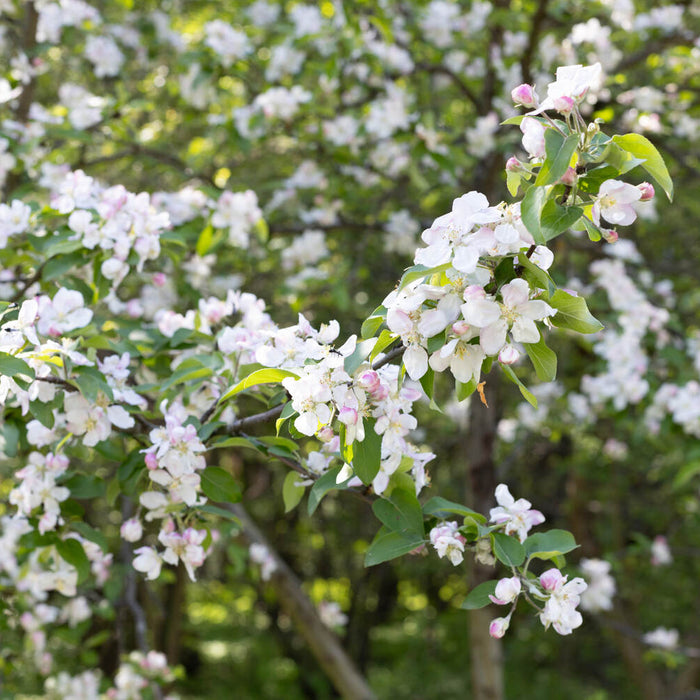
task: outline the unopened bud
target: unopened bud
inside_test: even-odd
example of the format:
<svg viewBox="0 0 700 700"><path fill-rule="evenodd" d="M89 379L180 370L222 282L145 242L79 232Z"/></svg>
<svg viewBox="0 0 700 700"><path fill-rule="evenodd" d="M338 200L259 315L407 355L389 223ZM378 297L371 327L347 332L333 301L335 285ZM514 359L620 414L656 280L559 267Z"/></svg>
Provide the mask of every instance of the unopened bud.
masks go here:
<svg viewBox="0 0 700 700"><path fill-rule="evenodd" d="M533 87L528 84L522 84L511 90L511 98L516 105L521 105L527 108L533 108L537 106L539 102L538 97Z"/></svg>
<svg viewBox="0 0 700 700"><path fill-rule="evenodd" d="M569 166L566 171L560 180L563 185L569 186L573 186L577 179L577 177L575 169Z"/></svg>
<svg viewBox="0 0 700 700"><path fill-rule="evenodd" d="M644 182L637 186L641 193L640 201L648 201L654 198L655 194L654 188L652 184L648 182Z"/></svg>
<svg viewBox="0 0 700 700"><path fill-rule="evenodd" d="M135 542L142 538L143 528L140 521L136 518L130 518L121 524L120 532L122 539L128 542Z"/></svg>
<svg viewBox="0 0 700 700"><path fill-rule="evenodd" d="M463 298L467 301L474 299L481 299L485 298L486 294L484 288L479 285L470 285L465 288L463 294Z"/></svg>
<svg viewBox="0 0 700 700"><path fill-rule="evenodd" d="M166 283L167 279L165 274L161 272L158 272L153 274L153 284L158 287L162 287Z"/></svg>
<svg viewBox="0 0 700 700"><path fill-rule="evenodd" d="M507 345L503 347L498 356L499 361L503 364L509 365L515 363L519 359L520 355L519 351L515 347L511 345Z"/></svg>
<svg viewBox="0 0 700 700"><path fill-rule="evenodd" d="M505 168L507 172L519 172L522 168L522 164L517 157L513 156L507 160Z"/></svg>
<svg viewBox="0 0 700 700"><path fill-rule="evenodd" d="M604 229L601 228L601 234L603 239L607 242L611 244L617 242L619 237L617 231L614 230Z"/></svg>
<svg viewBox="0 0 700 700"><path fill-rule="evenodd" d="M471 326L464 320L460 320L455 322L452 326L452 330L456 335L461 336L469 332Z"/></svg>
<svg viewBox="0 0 700 700"><path fill-rule="evenodd" d="M371 393L377 390L380 385L380 379L378 373L373 370L368 370L361 373L357 379L357 383L361 388L366 390Z"/></svg>
<svg viewBox="0 0 700 700"><path fill-rule="evenodd" d="M574 100L570 97L566 96L561 96L553 99L553 106L555 110L561 114L566 115L570 114L573 111L575 104Z"/></svg>
<svg viewBox="0 0 700 700"><path fill-rule="evenodd" d="M149 470L155 470L158 466L158 462L155 453L150 452L145 455L145 461L146 465Z"/></svg>
<svg viewBox="0 0 700 700"><path fill-rule="evenodd" d="M321 441L325 443L329 442L334 438L335 434L333 430L329 425L324 426L317 432L316 437Z"/></svg>
<svg viewBox="0 0 700 700"><path fill-rule="evenodd" d="M490 624L489 629L489 633L491 637L498 639L502 638L505 634L509 627L510 621L510 615L507 617L503 617L494 619Z"/></svg>
<svg viewBox="0 0 700 700"><path fill-rule="evenodd" d="M355 425L358 420L358 412L353 408L344 406L340 409L339 413L338 418L340 422L346 425Z"/></svg>

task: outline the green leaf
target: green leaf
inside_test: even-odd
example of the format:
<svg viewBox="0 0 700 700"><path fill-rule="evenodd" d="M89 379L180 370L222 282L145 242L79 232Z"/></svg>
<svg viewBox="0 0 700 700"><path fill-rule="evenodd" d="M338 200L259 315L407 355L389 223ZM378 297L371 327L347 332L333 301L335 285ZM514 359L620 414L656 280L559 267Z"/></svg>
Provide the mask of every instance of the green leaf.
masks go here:
<svg viewBox="0 0 700 700"><path fill-rule="evenodd" d="M207 503L207 504L196 506L196 511L205 513L234 522L240 525L240 519L228 510Z"/></svg>
<svg viewBox="0 0 700 700"><path fill-rule="evenodd" d="M280 383L284 378L291 377L298 378L298 375L290 371L279 369L262 369L256 371L249 375L227 391L219 400L220 403L225 401L244 390L261 384Z"/></svg>
<svg viewBox="0 0 700 700"><path fill-rule="evenodd" d="M485 516L461 504L450 501L441 497L432 497L423 507L423 511L425 515L431 515L442 519L455 515L473 518L481 522L486 522Z"/></svg>
<svg viewBox="0 0 700 700"><path fill-rule="evenodd" d="M556 288L549 274L530 260L524 252L518 253L518 263L523 270L523 276L532 286L543 290L546 301L553 294Z"/></svg>
<svg viewBox="0 0 700 700"><path fill-rule="evenodd" d="M623 149L637 158L645 160L641 165L649 174L665 191L669 200L673 200L673 183L670 176L662 156L653 144L645 137L639 134L633 133L622 135L617 135L613 137L613 141Z"/></svg>
<svg viewBox="0 0 700 700"><path fill-rule="evenodd" d="M244 447L259 451L259 447L254 442L247 438L239 437L232 437L228 438L225 438L210 445L209 449L216 449L234 447Z"/></svg>
<svg viewBox="0 0 700 700"><path fill-rule="evenodd" d="M336 483L336 478L342 467L335 467L322 475L314 484L310 491L308 500L307 509L309 515L313 515L318 506L323 498L328 492L345 488L346 485L350 478L339 484Z"/></svg>
<svg viewBox="0 0 700 700"><path fill-rule="evenodd" d="M353 447L353 453L352 464L355 475L366 485L370 485L379 471L381 459L381 444L382 440L381 436L377 435L374 429L376 423L376 419L365 419L364 424L365 436L363 442L355 441L352 443Z"/></svg>
<svg viewBox="0 0 700 700"><path fill-rule="evenodd" d="M284 422L288 419L297 414L297 413L291 402L286 403L279 417L276 421L276 433L278 434Z"/></svg>
<svg viewBox="0 0 700 700"><path fill-rule="evenodd" d="M593 242L597 242L601 240L602 234L600 228L587 218L583 216L582 221L589 238Z"/></svg>
<svg viewBox="0 0 700 700"><path fill-rule="evenodd" d="M285 478L283 485L283 500L285 507L285 512L288 512L294 509L298 504L302 498L306 490L304 486L297 484L302 479L301 475L294 471L290 471Z"/></svg>
<svg viewBox="0 0 700 700"><path fill-rule="evenodd" d="M109 399L113 399L112 389L107 382L103 374L94 367L81 366L74 369L75 374L73 378L81 393L87 400L92 402L96 401L99 393L105 394Z"/></svg>
<svg viewBox="0 0 700 700"><path fill-rule="evenodd" d="M378 340L374 338L369 339L358 342L354 351L349 356L344 359L344 368L347 373L352 375L366 359L373 348L377 344Z"/></svg>
<svg viewBox="0 0 700 700"><path fill-rule="evenodd" d="M540 224L542 236L546 242L556 237L567 230L572 226L577 223L583 214L583 208L576 206L560 206L551 198L544 206L541 212Z"/></svg>
<svg viewBox="0 0 700 700"><path fill-rule="evenodd" d="M553 308L557 309L557 313L550 318L553 325L585 334L595 333L603 329L603 325L591 314L583 297L575 296L559 289L550 297L548 302Z"/></svg>
<svg viewBox="0 0 700 700"><path fill-rule="evenodd" d="M423 265L415 265L407 269L401 279L398 288L400 290L413 282L448 270L452 267L451 263L444 263L444 264L430 268Z"/></svg>
<svg viewBox="0 0 700 700"><path fill-rule="evenodd" d="M365 555L364 565L367 567L373 566L399 557L419 547L424 541L422 537L415 535L405 534L401 532L389 531L383 527L379 531L370 545Z"/></svg>
<svg viewBox="0 0 700 700"><path fill-rule="evenodd" d="M518 115L507 119L501 122L500 125L519 125L524 119L526 115Z"/></svg>
<svg viewBox="0 0 700 700"><path fill-rule="evenodd" d="M55 422L53 411L51 405L43 403L37 400L29 402L29 409L32 415L47 428L52 429Z"/></svg>
<svg viewBox="0 0 700 700"><path fill-rule="evenodd" d="M401 531L419 536L422 540L424 534L423 517L421 508L416 497L414 488L410 491L396 487L391 493L390 499L382 498L373 503L372 509L378 519L391 531Z"/></svg>
<svg viewBox="0 0 700 700"><path fill-rule="evenodd" d="M546 157L535 181L535 186L541 186L556 183L566 173L579 142L579 136L576 132L565 137L553 128L545 129L545 147Z"/></svg>
<svg viewBox="0 0 700 700"><path fill-rule="evenodd" d="M578 547L573 536L570 532L558 529L554 529L547 532L534 534L527 538L523 544L526 556L546 560L551 559L557 556L568 553Z"/></svg>
<svg viewBox="0 0 700 700"><path fill-rule="evenodd" d="M517 385L523 397L535 408L537 408L537 398L528 390L509 365L501 364L501 368L507 378L515 384Z"/></svg>
<svg viewBox="0 0 700 700"><path fill-rule="evenodd" d="M106 482L96 476L73 472L71 476L61 484L70 490L72 498L83 500L89 500L101 497L104 493L106 488Z"/></svg>
<svg viewBox="0 0 700 700"><path fill-rule="evenodd" d="M541 335L539 343L523 343L526 351L534 367L538 377L541 381L550 382L556 378L557 364L557 356L546 344Z"/></svg>
<svg viewBox="0 0 700 700"><path fill-rule="evenodd" d="M65 540L61 540L56 543L56 548L60 557L77 570L78 574L78 584L86 580L90 572L90 562L80 542L73 538L70 538Z"/></svg>
<svg viewBox="0 0 700 700"><path fill-rule="evenodd" d="M399 336L386 329L384 329L379 336L369 356L369 360L373 361L377 355L381 353L395 341Z"/></svg>
<svg viewBox="0 0 700 700"><path fill-rule="evenodd" d="M537 244L544 245L547 240L544 236L540 224L541 214L547 198L547 188L543 187L532 186L528 190L523 199L521 205L521 217L523 223L531 234Z"/></svg>
<svg viewBox="0 0 700 700"><path fill-rule="evenodd" d="M460 402L464 400L473 394L476 389L477 385L477 381L473 379L466 383L456 381L455 383L457 400Z"/></svg>
<svg viewBox="0 0 700 700"><path fill-rule="evenodd" d="M512 197L516 197L522 178L521 174L516 172L510 171L506 171L506 180L507 188Z"/></svg>
<svg viewBox="0 0 700 700"><path fill-rule="evenodd" d="M32 370L26 362L20 358L8 354L0 351L0 375L9 377L13 377L19 374L34 378L35 376L34 370Z"/></svg>
<svg viewBox="0 0 700 700"><path fill-rule="evenodd" d="M103 552L107 553L109 548L107 538L100 532L84 522L70 522L70 528L80 534L86 539L95 543L100 547Z"/></svg>
<svg viewBox="0 0 700 700"><path fill-rule="evenodd" d="M90 261L86 256L84 251L80 250L66 255L61 255L53 257L47 261L41 271L41 278L46 281L50 281L60 278L69 271L73 270Z"/></svg>
<svg viewBox="0 0 700 700"><path fill-rule="evenodd" d="M488 595L494 595L498 580L491 580L480 584L470 591L460 607L467 610L473 610L482 608L488 605L492 602Z"/></svg>
<svg viewBox="0 0 700 700"><path fill-rule="evenodd" d="M385 320L387 311L385 307L380 305L372 313L363 323L361 329L361 337L364 339L370 338L374 336L379 328Z"/></svg>
<svg viewBox="0 0 700 700"><path fill-rule="evenodd" d="M242 496L239 486L233 477L226 471L220 467L208 466L201 473L201 488L205 495L212 500L218 502L229 502L234 503L240 501Z"/></svg>
<svg viewBox="0 0 700 700"><path fill-rule="evenodd" d="M497 532L492 534L494 545L494 553L499 560L507 566L512 567L516 567L521 565L525 559L526 553L524 547L516 538Z"/></svg>

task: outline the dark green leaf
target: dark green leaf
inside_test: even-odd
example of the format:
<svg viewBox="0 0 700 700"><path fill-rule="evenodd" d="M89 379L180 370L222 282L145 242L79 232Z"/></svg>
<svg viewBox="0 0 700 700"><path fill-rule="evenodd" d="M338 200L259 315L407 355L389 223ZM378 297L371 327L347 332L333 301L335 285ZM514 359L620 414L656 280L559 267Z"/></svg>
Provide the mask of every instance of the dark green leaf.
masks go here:
<svg viewBox="0 0 700 700"><path fill-rule="evenodd" d="M554 529L547 532L534 534L527 538L523 544L525 551L527 557L532 557L547 560L559 555L565 554L578 547L573 536L570 532L558 529Z"/></svg>
<svg viewBox="0 0 700 700"><path fill-rule="evenodd" d="M0 375L9 377L13 377L19 374L34 378L35 374L34 372L25 361L20 358L13 356L3 352L0 352Z"/></svg>
<svg viewBox="0 0 700 700"><path fill-rule="evenodd" d="M494 553L499 560L507 566L512 567L516 567L521 565L525 559L526 553L524 547L516 538L497 532L492 534L494 542Z"/></svg>
<svg viewBox="0 0 700 700"><path fill-rule="evenodd" d="M546 344L541 336L537 343L523 343L526 351L531 360L539 379L546 382L554 381L556 377L557 367L557 356Z"/></svg>
<svg viewBox="0 0 700 700"><path fill-rule="evenodd" d="M355 475L366 485L370 485L380 469L381 456L381 436L377 435L374 429L376 423L376 419L365 419L364 424L365 436L363 442L353 441L353 453L352 464Z"/></svg>
<svg viewBox="0 0 700 700"><path fill-rule="evenodd" d="M416 535L404 534L400 532L391 532L382 527L372 542L367 550L364 563L367 568L401 556L419 547L423 542L423 538Z"/></svg>
<svg viewBox="0 0 700 700"><path fill-rule="evenodd" d="M56 548L61 558L74 567L78 573L78 584L86 580L90 572L90 562L80 542L75 539L70 538L65 540L61 540L56 543Z"/></svg>
<svg viewBox="0 0 700 700"><path fill-rule="evenodd" d="M220 467L210 466L204 469L201 473L201 488L205 495L212 500L218 502L229 502L234 503L240 501L242 496L239 486L233 477L226 471Z"/></svg>
<svg viewBox="0 0 700 700"><path fill-rule="evenodd" d="M313 515L324 496L331 491L345 488L349 478L345 481L337 485L336 478L342 467L335 467L322 475L314 484L309 493L308 503L307 507L309 515Z"/></svg>
<svg viewBox="0 0 700 700"><path fill-rule="evenodd" d="M470 591L460 607L469 610L479 609L484 607L492 602L488 595L494 595L498 580L491 580L480 584Z"/></svg>
<svg viewBox="0 0 700 700"><path fill-rule="evenodd" d="M465 517L470 517L481 522L486 522L485 516L461 504L450 501L441 497L432 497L423 507L423 511L425 515L432 515L441 518L447 518L453 515L459 515Z"/></svg>
<svg viewBox="0 0 700 700"><path fill-rule="evenodd" d="M553 325L586 334L595 333L603 329L603 325L591 314L583 297L575 296L559 289L551 297L548 302L553 308L557 309L557 313L550 318Z"/></svg>

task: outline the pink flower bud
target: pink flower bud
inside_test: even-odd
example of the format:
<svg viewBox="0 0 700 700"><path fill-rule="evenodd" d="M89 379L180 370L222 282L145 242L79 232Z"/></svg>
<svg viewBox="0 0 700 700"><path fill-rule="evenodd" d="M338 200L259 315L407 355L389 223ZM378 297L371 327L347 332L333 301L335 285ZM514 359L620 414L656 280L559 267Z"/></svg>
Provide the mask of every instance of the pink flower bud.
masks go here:
<svg viewBox="0 0 700 700"><path fill-rule="evenodd" d="M469 332L471 326L464 320L460 320L455 322L452 326L452 330L456 335L461 336Z"/></svg>
<svg viewBox="0 0 700 700"><path fill-rule="evenodd" d="M389 395L389 390L387 386L381 385L372 393L372 397L375 402L379 402L385 400Z"/></svg>
<svg viewBox="0 0 700 700"><path fill-rule="evenodd" d="M533 86L526 84L522 84L511 90L511 98L516 105L521 105L527 108L533 108L537 106L539 101Z"/></svg>
<svg viewBox="0 0 700 700"><path fill-rule="evenodd" d="M161 272L158 272L153 274L153 284L161 288L166 283L167 279L165 274Z"/></svg>
<svg viewBox="0 0 700 700"><path fill-rule="evenodd" d="M545 590L550 592L556 590L565 580L560 571L556 568L552 568L542 574L539 579L540 583Z"/></svg>
<svg viewBox="0 0 700 700"><path fill-rule="evenodd" d="M514 363L519 359L520 355L519 351L515 347L511 345L507 345L503 347L498 356L499 361L503 364L510 365Z"/></svg>
<svg viewBox="0 0 700 700"><path fill-rule="evenodd" d="M652 184L648 182L644 182L637 186L641 193L640 201L648 201L654 198L655 194L654 188Z"/></svg>
<svg viewBox="0 0 700 700"><path fill-rule="evenodd" d="M358 420L358 414L356 410L352 408L348 407L344 407L340 409L338 418L340 422L346 425L355 425Z"/></svg>
<svg viewBox="0 0 700 700"><path fill-rule="evenodd" d="M367 370L358 377L357 384L362 388L370 392L371 393L377 390L380 385L380 379L378 373L373 370Z"/></svg>
<svg viewBox="0 0 700 700"><path fill-rule="evenodd" d="M619 238L618 233L614 230L605 229L601 228L601 234L603 239L607 242L611 244L617 242L618 238Z"/></svg>
<svg viewBox="0 0 700 700"><path fill-rule="evenodd" d="M506 163L505 168L507 172L518 172L522 168L522 164L517 157L511 156Z"/></svg>
<svg viewBox="0 0 700 700"><path fill-rule="evenodd" d="M158 467L158 463L157 458L155 454L150 452L145 455L145 461L146 465L149 470L154 470Z"/></svg>
<svg viewBox="0 0 700 700"><path fill-rule="evenodd" d="M565 185L569 186L573 186L577 180L577 176L574 168L569 166L566 171L564 175L561 177L560 182Z"/></svg>
<svg viewBox="0 0 700 700"><path fill-rule="evenodd" d="M489 633L491 637L498 639L502 638L505 634L509 627L510 621L510 615L504 618L503 617L492 620L489 627Z"/></svg>
<svg viewBox="0 0 700 700"><path fill-rule="evenodd" d="M140 318L143 314L143 308L139 299L130 299L126 304L126 311L130 318Z"/></svg>
<svg viewBox="0 0 700 700"><path fill-rule="evenodd" d="M317 433L318 439L325 443L329 442L333 439L335 435L333 429L329 426L323 426Z"/></svg>
<svg viewBox="0 0 700 700"><path fill-rule="evenodd" d="M122 539L128 542L135 542L142 538L143 529L140 521L136 518L130 518L121 524L120 532Z"/></svg>
<svg viewBox="0 0 700 700"><path fill-rule="evenodd" d="M486 294L484 288L479 285L470 285L465 288L463 295L463 298L467 301L474 299L481 299L485 298Z"/></svg>
<svg viewBox="0 0 700 700"><path fill-rule="evenodd" d="M566 96L561 96L553 99L553 106L555 110L561 114L566 115L570 114L573 111L575 104L574 100L570 97Z"/></svg>

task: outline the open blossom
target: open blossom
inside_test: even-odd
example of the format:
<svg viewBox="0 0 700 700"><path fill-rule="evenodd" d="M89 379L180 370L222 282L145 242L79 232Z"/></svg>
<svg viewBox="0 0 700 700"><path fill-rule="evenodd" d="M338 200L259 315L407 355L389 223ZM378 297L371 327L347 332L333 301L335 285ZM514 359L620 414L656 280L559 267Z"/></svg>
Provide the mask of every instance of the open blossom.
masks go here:
<svg viewBox="0 0 700 700"><path fill-rule="evenodd" d="M580 577L575 578L571 581L557 569L550 569L540 576L540 583L546 592L550 592L550 597L546 601L544 609L539 616L543 625L547 628L552 625L559 635L567 635L582 624L582 616L576 609L581 600L581 595L587 588L586 582Z"/></svg>
<svg viewBox="0 0 700 700"><path fill-rule="evenodd" d="M591 559L583 558L580 564L581 570L587 581L588 587L581 595L581 608L586 611L597 612L612 609L612 599L616 590L616 584L610 573L611 566L609 562L599 559Z"/></svg>
<svg viewBox="0 0 700 700"><path fill-rule="evenodd" d="M663 627L659 627L654 630L643 635L643 641L647 644L665 650L671 651L677 648L679 643L679 632L675 629L668 629Z"/></svg>
<svg viewBox="0 0 700 700"><path fill-rule="evenodd" d="M602 78L602 68L600 62L589 66L584 66L580 64L558 67L556 73L556 80L547 86L547 96L541 103L537 109L529 114L538 114L549 109L554 109L566 113L573 108L573 103L579 103L586 95L591 87L597 87Z"/></svg>
<svg viewBox="0 0 700 700"><path fill-rule="evenodd" d="M38 317L37 330L43 335L58 337L65 333L88 325L92 319L93 313L90 309L86 308L83 296L77 291L61 287L52 299L45 295L38 298Z"/></svg>
<svg viewBox="0 0 700 700"><path fill-rule="evenodd" d="M135 550L136 556L132 563L133 567L137 570L145 574L148 580L154 580L159 577L162 566L162 560L160 556L153 547L145 546Z"/></svg>
<svg viewBox="0 0 700 700"><path fill-rule="evenodd" d="M458 531L458 525L456 521L449 521L432 529L430 533L430 540L437 552L440 558L447 556L450 560L455 567L463 561L463 557L464 547L466 540Z"/></svg>
<svg viewBox="0 0 700 700"><path fill-rule="evenodd" d="M164 528L159 534L158 539L166 548L162 556L163 560L169 564L176 565L178 561L182 561L191 580L196 581L194 570L203 564L206 556L205 549L201 546L206 536L206 530L197 530L188 527L182 534L175 532L169 532Z"/></svg>
<svg viewBox="0 0 700 700"><path fill-rule="evenodd" d="M530 299L530 287L524 279L516 278L500 289L503 301L500 303L491 297L470 297L461 308L466 322L480 329L480 343L486 355L497 355L506 343L508 330L516 342L537 343L541 337L535 321L544 319L555 314L556 310L543 301Z"/></svg>
<svg viewBox="0 0 700 700"><path fill-rule="evenodd" d="M490 521L499 524L506 523L505 531L506 535L516 534L521 542L525 540L528 531L534 526L543 523L545 519L541 512L531 509L531 503L525 499L520 498L516 501L510 493L508 487L504 484L499 484L496 489L495 495L498 506L490 510Z"/></svg>
<svg viewBox="0 0 700 700"><path fill-rule="evenodd" d="M654 538L651 547L651 562L653 566L660 566L672 563L673 559L666 537L659 535Z"/></svg>
<svg viewBox="0 0 700 700"><path fill-rule="evenodd" d="M596 225L600 225L601 216L612 225L629 225L635 221L637 214L632 204L641 199L642 193L639 188L621 181L611 179L603 182L600 186L597 198L593 206L591 214Z"/></svg>

